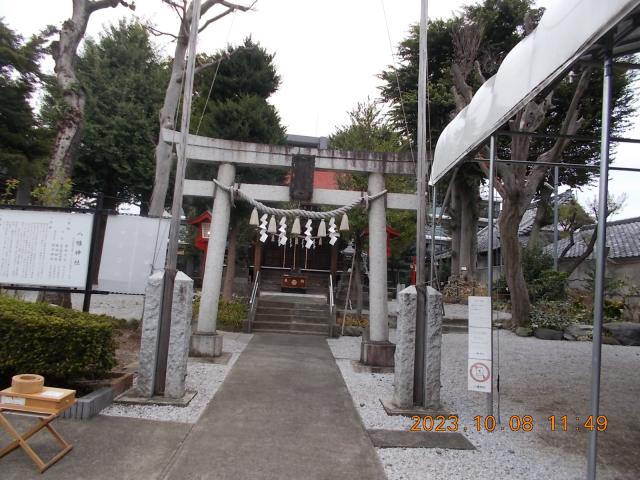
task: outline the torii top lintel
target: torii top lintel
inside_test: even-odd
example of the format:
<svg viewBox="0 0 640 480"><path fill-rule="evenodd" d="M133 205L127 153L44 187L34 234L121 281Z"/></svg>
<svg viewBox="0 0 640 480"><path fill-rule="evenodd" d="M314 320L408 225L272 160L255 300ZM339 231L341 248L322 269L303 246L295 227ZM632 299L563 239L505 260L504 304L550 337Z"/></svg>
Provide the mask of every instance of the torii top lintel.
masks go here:
<svg viewBox="0 0 640 480"><path fill-rule="evenodd" d="M254 167L291 168L293 155L311 155L315 157L315 167L319 170L329 170L343 172L377 173L415 176L415 163L409 154L403 153L387 153L337 150L262 144L218 139L192 135L188 136L187 158L194 162L246 164ZM170 143L179 143L180 137L180 132L168 129L163 129L163 141Z"/></svg>

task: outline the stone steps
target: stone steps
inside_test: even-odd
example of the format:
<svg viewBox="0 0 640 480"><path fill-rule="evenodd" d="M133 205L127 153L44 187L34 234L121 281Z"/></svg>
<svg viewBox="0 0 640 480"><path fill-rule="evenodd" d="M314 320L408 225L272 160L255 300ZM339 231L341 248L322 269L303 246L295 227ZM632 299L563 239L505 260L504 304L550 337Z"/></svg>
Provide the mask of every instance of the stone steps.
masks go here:
<svg viewBox="0 0 640 480"><path fill-rule="evenodd" d="M257 309L252 330L258 332L290 333L301 334L327 335L327 323L329 312L329 307L326 302L326 297L319 295L291 294L264 294L263 291L258 299Z"/></svg>
<svg viewBox="0 0 640 480"><path fill-rule="evenodd" d="M260 311L256 313L254 322L259 322L264 321L269 322L273 321L284 322L293 322L311 324L317 324L326 325L327 312L325 312L317 315L305 317L306 316L299 316L294 314L290 315L284 315L264 313Z"/></svg>
<svg viewBox="0 0 640 480"><path fill-rule="evenodd" d="M283 321L272 321L256 320L253 325L253 331L258 332L279 332L308 334L327 335L327 324L306 323Z"/></svg>
<svg viewBox="0 0 640 480"><path fill-rule="evenodd" d="M270 307L272 306L264 307L260 306L258 310L260 314L271 315L277 315L286 317L293 316L291 317L310 318L317 318L326 315L327 308L307 308L285 307Z"/></svg>
<svg viewBox="0 0 640 480"><path fill-rule="evenodd" d="M320 333L307 331L289 330L267 329L253 328L252 332L265 333L276 333L283 334L304 335L327 336L327 332ZM325 329L326 330L326 326Z"/></svg>

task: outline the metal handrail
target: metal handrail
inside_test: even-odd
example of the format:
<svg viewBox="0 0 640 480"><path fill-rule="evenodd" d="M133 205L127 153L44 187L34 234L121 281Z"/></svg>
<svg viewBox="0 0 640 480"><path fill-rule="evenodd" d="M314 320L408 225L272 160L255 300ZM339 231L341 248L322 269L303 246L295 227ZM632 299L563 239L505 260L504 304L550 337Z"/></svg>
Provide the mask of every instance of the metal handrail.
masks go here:
<svg viewBox="0 0 640 480"><path fill-rule="evenodd" d="M257 295L259 288L260 280L261 276L261 272L259 269L256 274L252 289L251 295L249 301L249 309L246 329L246 333L251 333L256 311L257 305Z"/></svg>
<svg viewBox="0 0 640 480"><path fill-rule="evenodd" d="M333 336L333 332L336 324L336 308L334 296L333 281L332 275L330 273L329 278L329 291L328 300L329 306L328 329L328 336L331 337Z"/></svg>

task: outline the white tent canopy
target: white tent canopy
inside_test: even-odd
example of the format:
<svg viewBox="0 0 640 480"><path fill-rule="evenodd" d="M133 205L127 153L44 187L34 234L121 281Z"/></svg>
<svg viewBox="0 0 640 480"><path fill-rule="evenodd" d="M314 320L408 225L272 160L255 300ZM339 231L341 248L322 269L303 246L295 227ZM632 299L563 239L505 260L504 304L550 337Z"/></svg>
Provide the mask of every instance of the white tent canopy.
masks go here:
<svg viewBox="0 0 640 480"><path fill-rule="evenodd" d="M434 184L467 155L483 143L489 136L503 125L525 105L560 76L598 40L640 4L640 0L559 0L545 10L536 29L519 43L505 58L496 74L484 83L475 94L470 104L449 123L440 136L436 146L429 184Z"/></svg>

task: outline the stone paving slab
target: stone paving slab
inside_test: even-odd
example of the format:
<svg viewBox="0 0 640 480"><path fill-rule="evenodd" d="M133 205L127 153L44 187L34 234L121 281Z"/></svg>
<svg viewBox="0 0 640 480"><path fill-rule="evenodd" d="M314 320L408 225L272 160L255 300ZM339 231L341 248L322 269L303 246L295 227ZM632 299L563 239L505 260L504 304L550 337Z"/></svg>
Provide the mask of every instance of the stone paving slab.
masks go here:
<svg viewBox="0 0 640 480"><path fill-rule="evenodd" d="M419 432L390 430L369 430L368 432L375 447L382 448L438 448L445 449L476 450L473 445L462 433L446 432L433 432L423 431Z"/></svg>
<svg viewBox="0 0 640 480"><path fill-rule="evenodd" d="M164 478L169 479L285 479L356 479L381 480L386 478L371 441L362 424L343 379L332 356L325 338L316 336L256 333L209 406L184 443Z"/></svg>
<svg viewBox="0 0 640 480"><path fill-rule="evenodd" d="M71 451L43 474L38 473L36 466L21 448L0 459L0 479L5 480L26 480L35 479L58 480L130 480L155 479L160 477L177 449L189 432L191 425L167 422L158 422L143 420L99 416L87 421L57 419L52 424L73 447ZM40 431L29 442L30 446L46 461L57 453L58 444L49 433ZM13 425L23 431L35 423L35 419L7 415ZM0 429L0 448L9 443L11 439L7 433Z"/></svg>

